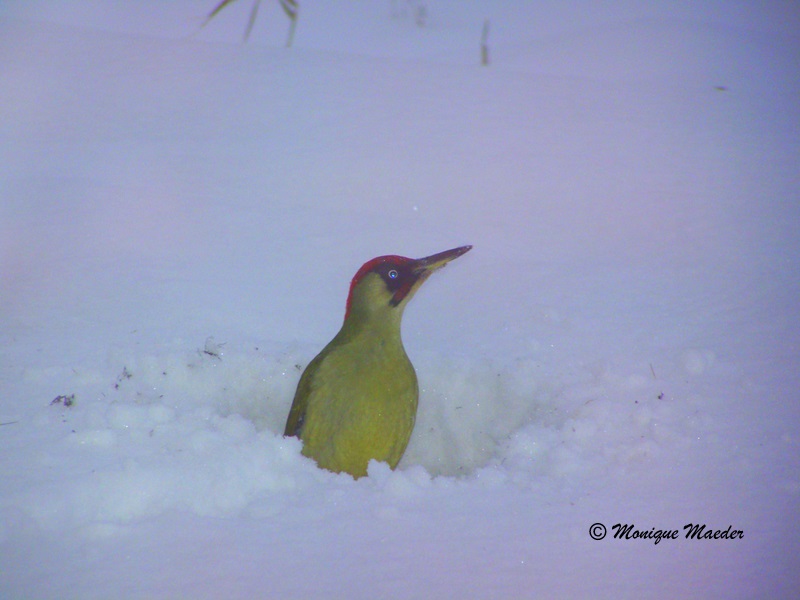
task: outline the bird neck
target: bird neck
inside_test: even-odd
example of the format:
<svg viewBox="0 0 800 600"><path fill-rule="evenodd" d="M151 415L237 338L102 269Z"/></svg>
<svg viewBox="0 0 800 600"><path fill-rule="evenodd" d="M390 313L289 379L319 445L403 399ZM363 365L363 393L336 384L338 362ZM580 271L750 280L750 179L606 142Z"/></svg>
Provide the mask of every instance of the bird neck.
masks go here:
<svg viewBox="0 0 800 600"><path fill-rule="evenodd" d="M371 306L367 306L354 302L350 308L339 335L347 339L364 338L373 338L382 345L396 343L402 346L401 333L401 321L404 306L392 307L388 305L378 308Z"/></svg>
<svg viewBox="0 0 800 600"><path fill-rule="evenodd" d="M351 288L347 303L345 318L340 335L347 339L353 339L363 335L365 339L373 337L382 344L396 342L402 345L401 338L401 321L405 306L412 294L407 295L399 304L394 305L383 281L377 274L369 273L354 284Z"/></svg>

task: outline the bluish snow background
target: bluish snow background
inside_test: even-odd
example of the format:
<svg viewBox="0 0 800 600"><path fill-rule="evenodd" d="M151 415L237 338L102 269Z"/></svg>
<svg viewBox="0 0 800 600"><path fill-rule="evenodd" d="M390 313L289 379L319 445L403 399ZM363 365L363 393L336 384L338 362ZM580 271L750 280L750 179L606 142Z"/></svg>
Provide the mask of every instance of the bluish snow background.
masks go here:
<svg viewBox="0 0 800 600"><path fill-rule="evenodd" d="M251 3L237 2L200 30L214 2L80 2L5 2L0 7L0 592L2 598L795 598L800 590L800 243L800 10L795 2L583 2L303 0L293 48L283 48L288 23L276 3L264 1L249 44L240 43ZM280 436L300 371L340 326L349 279L364 260L387 252L419 257L469 242L475 249L427 282L406 311L403 336L422 385L420 412L411 445L397 472L375 463L364 480L328 473L300 455L300 442ZM742 540L591 540L588 527L596 522L675 530L690 522L744 530ZM490 68L479 67L483 19L490 18ZM50 402L74 394L73 406Z"/></svg>

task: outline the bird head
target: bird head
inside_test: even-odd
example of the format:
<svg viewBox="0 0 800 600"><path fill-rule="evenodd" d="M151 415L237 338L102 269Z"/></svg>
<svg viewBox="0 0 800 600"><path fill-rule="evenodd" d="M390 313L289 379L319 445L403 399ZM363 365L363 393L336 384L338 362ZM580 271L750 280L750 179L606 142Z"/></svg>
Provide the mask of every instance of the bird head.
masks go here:
<svg viewBox="0 0 800 600"><path fill-rule="evenodd" d="M370 316L380 313L395 314L399 318L405 306L426 279L434 272L471 249L471 244L445 251L420 259L413 259L395 255L379 256L365 263L352 279L346 307L345 322L351 314Z"/></svg>

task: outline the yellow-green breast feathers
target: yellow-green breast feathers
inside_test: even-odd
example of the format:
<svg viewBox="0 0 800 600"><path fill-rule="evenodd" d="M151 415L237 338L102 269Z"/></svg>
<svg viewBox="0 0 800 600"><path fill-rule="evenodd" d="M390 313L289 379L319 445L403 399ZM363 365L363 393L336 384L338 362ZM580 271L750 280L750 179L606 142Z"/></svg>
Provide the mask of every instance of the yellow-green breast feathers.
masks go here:
<svg viewBox="0 0 800 600"><path fill-rule="evenodd" d="M339 335L308 365L299 383L285 434L299 436L303 441L303 454L315 459L320 467L337 472L347 472L357 477L365 475L369 459L388 462L393 469L402 457L414 426L418 400L418 390L416 374L400 342L384 345L374 336L362 336L348 340Z"/></svg>

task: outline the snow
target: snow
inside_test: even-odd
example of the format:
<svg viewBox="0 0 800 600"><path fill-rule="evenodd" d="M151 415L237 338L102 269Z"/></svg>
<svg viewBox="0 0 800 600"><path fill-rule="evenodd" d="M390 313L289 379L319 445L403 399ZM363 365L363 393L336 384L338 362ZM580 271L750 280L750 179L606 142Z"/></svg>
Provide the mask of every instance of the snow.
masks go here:
<svg viewBox="0 0 800 600"><path fill-rule="evenodd" d="M293 48L283 48L288 24L276 4L264 1L249 44L240 44L250 4L237 2L199 30L214 2L81 2L5 3L0 9L0 250L0 597L6 598L528 598L794 598L800 590L800 402L800 243L800 110L800 13L792 2L595 3L302 1ZM364 260L387 253L417 257L469 243L475 248L427 281L405 312L403 336L421 383L420 410L410 446L397 471L375 462L361 480L320 470L281 432L300 372L340 327L349 280ZM744 531L741 540L686 540L682 528L689 522ZM615 523L681 532L676 540L612 539ZM481 28L490 19L490 67L479 66ZM603 541L591 540L589 528L598 521L609 529Z"/></svg>

